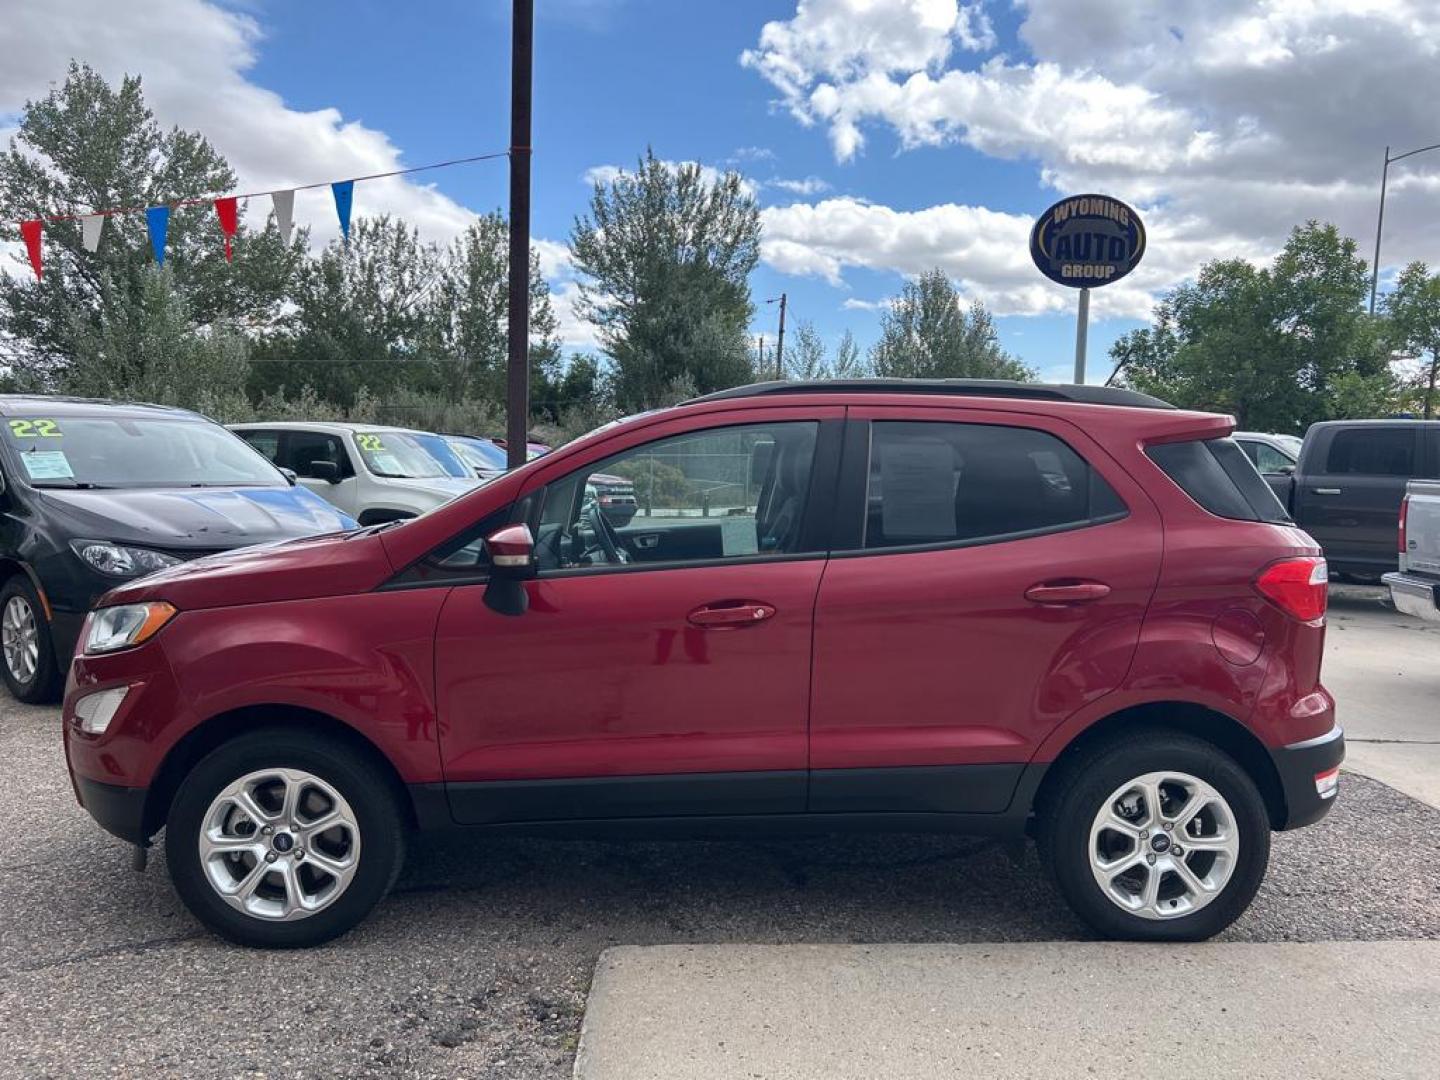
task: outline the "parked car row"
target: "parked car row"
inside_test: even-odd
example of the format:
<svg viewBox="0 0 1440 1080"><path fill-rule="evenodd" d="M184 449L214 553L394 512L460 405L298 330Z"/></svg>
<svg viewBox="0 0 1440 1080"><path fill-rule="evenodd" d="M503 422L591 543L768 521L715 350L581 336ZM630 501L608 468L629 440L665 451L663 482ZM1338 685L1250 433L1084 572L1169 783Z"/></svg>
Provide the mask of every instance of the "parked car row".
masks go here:
<svg viewBox="0 0 1440 1080"><path fill-rule="evenodd" d="M371 425L318 423L242 424L228 429L184 409L45 396L0 395L0 674L12 696L27 702L47 701L57 695L85 616L104 593L120 583L205 555L305 536L338 532L422 514L504 473L504 450L486 439Z"/></svg>

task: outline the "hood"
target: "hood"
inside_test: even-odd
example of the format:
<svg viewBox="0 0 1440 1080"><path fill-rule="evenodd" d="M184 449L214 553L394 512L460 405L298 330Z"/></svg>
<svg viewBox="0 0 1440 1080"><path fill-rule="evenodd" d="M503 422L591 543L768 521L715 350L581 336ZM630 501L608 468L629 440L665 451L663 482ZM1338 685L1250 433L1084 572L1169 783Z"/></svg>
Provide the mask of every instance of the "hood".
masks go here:
<svg viewBox="0 0 1440 1080"><path fill-rule="evenodd" d="M104 540L170 549L226 549L355 528L356 522L298 484L294 487L134 489L37 489L39 499L55 517L64 519L66 531L75 538Z"/></svg>
<svg viewBox="0 0 1440 1080"><path fill-rule="evenodd" d="M479 476L469 478L443 477L430 477L417 479L385 478L386 482L409 491L431 496L442 501L446 501L474 490L484 482Z"/></svg>
<svg viewBox="0 0 1440 1080"><path fill-rule="evenodd" d="M237 549L189 561L118 586L105 595L98 606L147 600L166 600L182 610L306 599L369 592L394 573L378 533L362 530L299 539Z"/></svg>

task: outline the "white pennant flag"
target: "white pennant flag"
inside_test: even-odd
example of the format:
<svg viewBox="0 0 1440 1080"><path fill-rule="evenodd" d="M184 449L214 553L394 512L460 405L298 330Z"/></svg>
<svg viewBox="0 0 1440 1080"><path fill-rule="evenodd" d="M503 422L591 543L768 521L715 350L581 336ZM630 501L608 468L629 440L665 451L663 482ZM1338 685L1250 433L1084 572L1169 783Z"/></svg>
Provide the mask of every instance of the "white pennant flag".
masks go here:
<svg viewBox="0 0 1440 1080"><path fill-rule="evenodd" d="M83 215L81 219L82 242L84 249L92 253L97 251L105 218L99 214Z"/></svg>
<svg viewBox="0 0 1440 1080"><path fill-rule="evenodd" d="M291 236L293 225L294 190L272 192L272 198L277 226L283 243L288 246Z"/></svg>

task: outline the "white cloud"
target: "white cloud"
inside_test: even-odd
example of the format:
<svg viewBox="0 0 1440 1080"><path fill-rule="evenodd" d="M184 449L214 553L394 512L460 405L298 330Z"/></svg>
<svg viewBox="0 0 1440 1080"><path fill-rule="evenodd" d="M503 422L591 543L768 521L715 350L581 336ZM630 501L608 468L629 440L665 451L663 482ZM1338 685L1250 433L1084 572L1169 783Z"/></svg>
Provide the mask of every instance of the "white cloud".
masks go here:
<svg viewBox="0 0 1440 1080"><path fill-rule="evenodd" d="M1435 0L1035 0L1016 0L1028 55L966 56L957 49L994 50L994 34L961 33L970 7L948 0L799 0L793 19L767 24L741 61L767 78L800 123L823 127L840 162L860 154L874 129L891 131L902 149L962 143L992 157L1033 162L1043 183L1059 191L1105 190L1150 209L1151 245L1145 266L1124 283L1095 293L1114 309L1139 311L1142 305L1116 296L1116 289L1160 288L1194 272L1203 259L1234 253L1256 258L1278 249L1291 227L1310 217L1333 221L1367 248L1372 234L1382 145L1410 148L1435 141L1433 101L1440 95L1440 37ZM1440 239L1440 219L1428 211L1440 189L1439 151L1393 169L1385 250L1387 263L1432 256ZM833 278L840 265L871 265L873 246L840 254L833 239L798 240L793 231L771 237L770 254L787 264ZM985 267L1002 275L988 290L1022 304L999 266ZM954 216L955 207L916 212Z"/></svg>
<svg viewBox="0 0 1440 1080"><path fill-rule="evenodd" d="M885 309L888 305L888 301L869 301L851 297L845 299L842 303L842 308L846 310L877 311Z"/></svg>
<svg viewBox="0 0 1440 1080"><path fill-rule="evenodd" d="M1071 291L1054 286L1041 277L1030 260L1028 245L1031 218L980 207L948 204L906 212L845 197L762 210L762 259L780 272L822 278L835 285L843 284L843 272L850 268L891 271L911 278L937 266L945 271L968 297L978 298L999 315L1028 315L1070 311L1075 301ZM1150 255L1132 275L1093 294L1094 317L1148 317L1156 290L1185 275L1189 268L1215 253L1207 237L1195 235L1195 224L1157 210L1149 216ZM1258 259L1264 252L1258 245L1243 245L1225 253ZM844 306L858 309L866 302L847 300Z"/></svg>
<svg viewBox="0 0 1440 1080"><path fill-rule="evenodd" d="M588 168L582 175L583 182L590 185L599 184L603 186L610 184L623 175L633 175L634 170L614 164L603 164ZM673 173L684 167L699 166L701 183L707 187L713 186L722 179L724 172L716 167L695 161L682 161L662 160L661 164ZM741 190L752 197L758 193L758 184L749 178L741 177Z"/></svg>
<svg viewBox="0 0 1440 1080"><path fill-rule="evenodd" d="M827 181L813 175L800 179L771 178L765 182L765 186L779 189L789 193L807 197L822 193L830 190L831 186Z"/></svg>
<svg viewBox="0 0 1440 1080"><path fill-rule="evenodd" d="M20 113L25 100L41 98L64 77L70 57L89 64L115 85L124 74L141 74L146 99L162 128L174 125L201 131L231 163L242 191L262 190L385 172L422 162L406 162L386 134L345 116L337 109L294 110L278 95L247 80L264 32L252 16L195 0L150 0L118 11L111 0L70 0L62 6L43 0L12 0L0 25L0 50L7 59L0 71L0 115ZM471 212L434 188L424 173L415 178L390 178L356 185L354 212L357 216L388 212L405 217L428 239L447 241L472 221ZM318 243L338 234L338 224L328 188L297 194L296 224L311 224ZM467 168L504 168L503 160Z"/></svg>

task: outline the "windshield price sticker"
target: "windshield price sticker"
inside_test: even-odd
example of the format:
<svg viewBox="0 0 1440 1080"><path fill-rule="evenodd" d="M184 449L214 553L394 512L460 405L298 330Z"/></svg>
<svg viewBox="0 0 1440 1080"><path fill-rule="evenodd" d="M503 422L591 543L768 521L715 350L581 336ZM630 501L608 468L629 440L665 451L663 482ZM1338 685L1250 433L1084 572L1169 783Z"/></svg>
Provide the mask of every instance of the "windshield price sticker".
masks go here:
<svg viewBox="0 0 1440 1080"><path fill-rule="evenodd" d="M370 460L373 470L378 473L393 476L406 476L406 471L397 457L391 453L383 452L373 452Z"/></svg>
<svg viewBox="0 0 1440 1080"><path fill-rule="evenodd" d="M74 479L73 471L64 452L58 451L27 451L20 454L21 460L31 480Z"/></svg>
<svg viewBox="0 0 1440 1080"><path fill-rule="evenodd" d="M381 436L373 434L358 434L356 437L359 448L368 453L383 453L386 449L385 445Z"/></svg>
<svg viewBox="0 0 1440 1080"><path fill-rule="evenodd" d="M12 419L8 421L8 426L13 438L17 439L61 437L62 432L56 419Z"/></svg>

